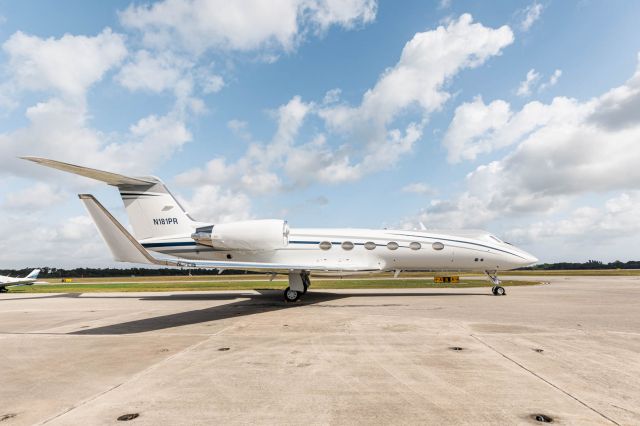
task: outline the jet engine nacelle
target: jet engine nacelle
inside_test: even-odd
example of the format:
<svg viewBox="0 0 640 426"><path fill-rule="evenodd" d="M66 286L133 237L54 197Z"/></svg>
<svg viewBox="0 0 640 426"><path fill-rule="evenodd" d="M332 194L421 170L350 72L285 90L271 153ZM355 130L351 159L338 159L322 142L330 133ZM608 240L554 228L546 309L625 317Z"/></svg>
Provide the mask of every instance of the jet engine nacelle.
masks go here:
<svg viewBox="0 0 640 426"><path fill-rule="evenodd" d="M192 234L192 238L200 244L208 245L215 248L233 250L272 250L285 247L288 243L289 228L286 221L271 219L264 220L253 220L234 222L216 225L209 227L211 229L198 229L196 233Z"/></svg>

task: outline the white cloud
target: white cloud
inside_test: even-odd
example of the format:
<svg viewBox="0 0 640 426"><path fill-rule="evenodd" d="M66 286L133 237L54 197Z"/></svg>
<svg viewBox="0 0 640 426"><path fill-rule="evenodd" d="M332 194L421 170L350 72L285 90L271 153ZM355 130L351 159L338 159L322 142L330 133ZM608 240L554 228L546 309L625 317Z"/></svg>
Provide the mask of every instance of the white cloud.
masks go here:
<svg viewBox="0 0 640 426"><path fill-rule="evenodd" d="M411 151L414 143L419 140L430 113L440 108L451 96L445 89L447 82L463 69L479 67L490 57L501 54L502 49L513 42L513 32L506 26L494 29L473 22L471 15L465 14L447 24L434 30L418 33L404 46L399 62L382 74L375 86L365 93L359 106L353 107L342 104L322 108L319 113L330 130L355 140L365 141L363 164L350 167L361 169L361 173L372 168L378 169L394 165L401 156ZM420 119L407 125L404 129L388 128L396 118L412 107L417 107L421 113Z"/></svg>
<svg viewBox="0 0 640 426"><path fill-rule="evenodd" d="M173 113L162 116L151 115L141 119L130 128L128 133L121 135L112 135L119 142L111 142L110 137L93 128L89 124L90 118L84 106L70 105L59 99L54 98L37 104L27 109L26 114L28 125L12 132L0 134L0 157L6 160L0 173L31 176L35 173L41 173L28 166L25 161L16 159L20 156L32 155L63 160L67 162L127 173L142 174L150 172L157 165L168 158L192 138L180 116Z"/></svg>
<svg viewBox="0 0 640 426"><path fill-rule="evenodd" d="M496 128L502 128L511 116L509 104L501 99L485 105L482 98L478 97L472 102L463 104L457 107L452 121L443 139L443 144L447 149L449 162L456 163L464 159L473 159L480 153L490 151L496 143L490 143L490 148L486 147L487 143L479 138L484 138Z"/></svg>
<svg viewBox="0 0 640 426"><path fill-rule="evenodd" d="M507 25L494 30L473 21L472 15L465 14L445 26L441 26L434 30L418 33L404 46L399 62L383 74L374 87L365 93L360 106L356 107L341 106L325 110L322 114L330 126L339 130L351 130L355 127L354 122L360 124L364 121L374 124L387 124L404 109L414 104L418 105L427 113L437 110L451 95L444 90L445 83L462 69L478 67L490 57L500 54L502 49L513 42L513 34Z"/></svg>
<svg viewBox="0 0 640 426"><path fill-rule="evenodd" d="M547 82L543 83L539 86L539 91L542 91L554 86L558 83L559 80L562 75L562 70L558 69L556 69Z"/></svg>
<svg viewBox="0 0 640 426"><path fill-rule="evenodd" d="M451 96L444 89L447 82L462 69L479 66L492 56L500 54L501 49L513 41L513 34L507 26L493 29L474 23L470 15L462 15L459 19L431 31L416 34L404 47L400 61L381 75L375 86L364 94L361 105L354 107L339 103L340 89L333 89L327 92L321 104L305 103L297 95L277 110L278 130L269 144L252 143L245 154L238 160L230 163L221 158L213 159L202 168L192 169L179 176L179 182L187 184L208 184L221 185L252 193L263 193L293 186L303 186L315 182L335 184L359 179L363 176L394 164L405 154L409 152L422 135L422 131L430 113L439 108ZM329 145L326 133L316 133L307 143L296 143L300 128L308 115L316 115L322 118L329 131L338 138L347 139L341 146ZM399 128L393 126L394 120L415 105L421 113L419 119ZM235 132L244 131L245 123L233 122L229 124ZM279 175L277 171L284 171L288 180ZM366 141L352 143L348 141Z"/></svg>
<svg viewBox="0 0 640 426"><path fill-rule="evenodd" d="M88 88L101 79L107 71L120 63L127 54L123 36L112 32L108 27L95 37L65 35L58 39L52 38L43 39L20 32L14 33L2 46L8 57L8 70L12 86L16 90L36 90L53 91L58 94L74 100L82 100Z"/></svg>
<svg viewBox="0 0 640 426"><path fill-rule="evenodd" d="M402 189L403 192L419 194L420 195L434 195L437 191L431 186L421 182L415 182L417 183L412 183L405 186Z"/></svg>
<svg viewBox="0 0 640 426"><path fill-rule="evenodd" d="M517 96L527 97L531 95L532 89L534 85L538 82L540 78L540 74L533 69L530 69L527 73L525 80L521 82L516 92Z"/></svg>
<svg viewBox="0 0 640 426"><path fill-rule="evenodd" d="M440 0L439 3L438 8L441 9L446 9L451 7L452 1L453 0Z"/></svg>
<svg viewBox="0 0 640 426"><path fill-rule="evenodd" d="M223 78L220 75L211 74L203 76L202 81L203 92L207 94L216 93L224 87L225 83Z"/></svg>
<svg viewBox="0 0 640 426"><path fill-rule="evenodd" d="M523 10L522 13L524 16L520 24L521 31L528 31L532 26L540 17L543 10L543 5L534 1L533 3Z"/></svg>
<svg viewBox="0 0 640 426"><path fill-rule="evenodd" d="M348 29L358 25L372 22L375 19L377 11L377 0L321 0L317 1L302 2L299 7L303 8L308 7L310 11L302 13L310 14L311 21L319 25L320 29L324 30L333 25L338 25Z"/></svg>
<svg viewBox="0 0 640 426"><path fill-rule="evenodd" d="M24 188L17 191L6 194L3 201L0 204L2 208L13 210L30 210L48 208L65 198L64 195L60 189L47 183L39 182L30 187Z"/></svg>
<svg viewBox="0 0 640 426"><path fill-rule="evenodd" d="M184 69L193 65L182 60L170 53L160 53L156 54L146 50L141 50L136 53L132 61L124 65L116 77L116 80L123 86L133 91L140 90L144 90L158 93L169 89L173 89L181 78L182 72Z"/></svg>
<svg viewBox="0 0 640 426"><path fill-rule="evenodd" d="M193 217L200 221L215 223L222 223L248 219L251 218L251 203L249 199L245 194L234 192L228 189L222 189L220 186L207 184L199 187L195 190L191 199L187 200L181 200Z"/></svg>
<svg viewBox="0 0 640 426"><path fill-rule="evenodd" d="M335 88L326 92L322 102L323 105L333 104L339 101L342 92L340 88Z"/></svg>
<svg viewBox="0 0 640 426"><path fill-rule="evenodd" d="M196 185L224 185L235 189L257 194L275 191L281 187L281 179L270 169L282 167L287 156L292 152L295 139L306 116L312 108L312 104L305 103L297 96L290 100L287 104L283 105L274 113L278 121L278 129L268 146L253 141L242 158L233 163L229 163L223 158L216 158L211 160L202 168L195 168L187 171L178 176L178 180L181 184ZM228 124L230 128L242 135L246 127L246 122L233 121Z"/></svg>
<svg viewBox="0 0 640 426"><path fill-rule="evenodd" d="M530 224L525 227L517 227L508 231L505 236L515 241L526 243L543 240L580 241L590 240L597 244L607 243L622 237L632 237L640 234L640 196L638 192L625 192L608 199L602 206L596 207L583 206L572 211L566 218L554 220L540 221Z"/></svg>
<svg viewBox="0 0 640 426"><path fill-rule="evenodd" d="M8 210L3 213L3 220L0 226L0 250L3 254L0 266L13 268L20 267L54 266L56 267L105 266L113 263L110 256L98 234L92 221L87 216L76 216L64 219L59 222L52 222L51 217L47 212L35 214L16 213Z"/></svg>
<svg viewBox="0 0 640 426"><path fill-rule="evenodd" d="M478 126L475 122L464 123L464 118L471 115L468 110L477 110L474 114L487 114L499 104L504 111L504 101L495 101L486 106L479 97L472 103L459 106L444 141L453 159L474 158L476 154L511 145L517 146L501 159L478 167L466 177L467 190L458 197L426 208L422 219L426 220L425 215L445 220L449 217L458 225L477 226L499 217L562 211L573 198L586 194L640 190L640 149L638 145L640 138L640 117L637 113L640 102L640 64L634 76L625 83L595 98L583 102L558 96L549 104L530 102L517 112L507 111L490 126ZM446 205L447 215L438 216Z"/></svg>
<svg viewBox="0 0 640 426"><path fill-rule="evenodd" d="M228 121L227 126L236 136L244 140L248 141L252 141L252 136L248 129L248 122L241 120L235 119L231 119L233 120Z"/></svg>
<svg viewBox="0 0 640 426"><path fill-rule="evenodd" d="M373 0L277 0L266 2L259 0L250 0L238 2L230 2L222 0L166 0L152 4L132 5L120 13L120 21L127 27L142 30L145 44L156 47L175 46L177 41L186 50L199 53L209 49L228 51L250 51L267 48L292 50L308 30L322 31L333 25L349 28L373 21L376 15L377 3Z"/></svg>

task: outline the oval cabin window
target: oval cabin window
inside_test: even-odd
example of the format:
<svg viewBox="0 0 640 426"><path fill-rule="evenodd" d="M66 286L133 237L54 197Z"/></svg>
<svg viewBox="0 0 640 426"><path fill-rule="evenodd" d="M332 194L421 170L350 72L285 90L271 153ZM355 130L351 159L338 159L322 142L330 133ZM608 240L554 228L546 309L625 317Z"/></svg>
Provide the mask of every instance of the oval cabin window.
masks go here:
<svg viewBox="0 0 640 426"><path fill-rule="evenodd" d="M435 242L432 244L432 248L435 250L440 250L444 249L444 244L440 242Z"/></svg>
<svg viewBox="0 0 640 426"><path fill-rule="evenodd" d="M390 250L396 250L400 247L399 246L397 242L390 242L387 244L387 248Z"/></svg>
<svg viewBox="0 0 640 426"><path fill-rule="evenodd" d="M373 242L369 241L369 242L364 243L364 247L368 250L374 250L376 248L376 244Z"/></svg>
<svg viewBox="0 0 640 426"><path fill-rule="evenodd" d="M345 250L352 250L354 248L354 244L353 243L349 241L346 241L342 243L342 248Z"/></svg>
<svg viewBox="0 0 640 426"><path fill-rule="evenodd" d="M325 250L329 250L332 246L331 242L327 241L324 241L319 244L320 249Z"/></svg>
<svg viewBox="0 0 640 426"><path fill-rule="evenodd" d="M409 247L413 250L420 250L421 248L421 244L418 242L411 242L409 245Z"/></svg>

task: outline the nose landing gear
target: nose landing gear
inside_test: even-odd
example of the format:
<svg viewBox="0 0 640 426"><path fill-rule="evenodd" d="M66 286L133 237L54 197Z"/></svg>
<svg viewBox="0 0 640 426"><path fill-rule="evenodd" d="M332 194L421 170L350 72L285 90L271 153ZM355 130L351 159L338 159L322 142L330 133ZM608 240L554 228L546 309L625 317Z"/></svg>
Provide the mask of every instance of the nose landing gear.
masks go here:
<svg viewBox="0 0 640 426"><path fill-rule="evenodd" d="M502 296L506 295L506 291L504 287L500 286L501 282L498 278L497 276L497 272L495 271L485 271L487 275L491 281L494 285L492 288L492 291L493 295L498 296Z"/></svg>

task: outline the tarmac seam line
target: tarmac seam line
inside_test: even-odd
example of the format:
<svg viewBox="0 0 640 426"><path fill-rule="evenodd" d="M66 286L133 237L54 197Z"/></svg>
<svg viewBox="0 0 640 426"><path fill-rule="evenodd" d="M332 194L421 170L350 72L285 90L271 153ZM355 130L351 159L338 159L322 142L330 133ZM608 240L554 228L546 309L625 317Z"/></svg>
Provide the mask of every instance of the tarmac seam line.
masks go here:
<svg viewBox="0 0 640 426"><path fill-rule="evenodd" d="M475 335L471 333L471 337L472 337L493 351L529 373L535 377L568 396L585 407L612 423L618 426L621 425L617 422L596 409L590 406L575 396L556 385L551 382L533 371L517 361L501 352Z"/></svg>
<svg viewBox="0 0 640 426"><path fill-rule="evenodd" d="M212 338L227 330L228 329L234 327L231 325L207 336L210 336L185 348L178 352L151 365L127 379L97 394L83 400L62 411L57 414L38 423L39 426L50 422L88 403L93 401L106 394L126 384L138 379L148 372L169 361L185 353L193 350L207 342Z"/></svg>

